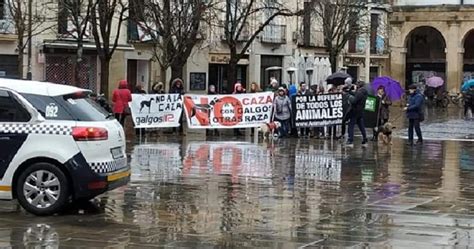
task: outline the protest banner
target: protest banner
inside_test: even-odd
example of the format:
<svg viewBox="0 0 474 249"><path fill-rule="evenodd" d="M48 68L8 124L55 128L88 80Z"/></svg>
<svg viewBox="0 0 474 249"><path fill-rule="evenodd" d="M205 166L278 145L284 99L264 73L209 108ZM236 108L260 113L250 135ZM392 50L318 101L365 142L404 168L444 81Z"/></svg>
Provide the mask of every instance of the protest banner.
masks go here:
<svg viewBox="0 0 474 249"><path fill-rule="evenodd" d="M296 128L320 127L336 125L342 124L343 116L344 115L343 111L342 94L326 94L311 96L296 96L292 98L292 103L293 121Z"/></svg>
<svg viewBox="0 0 474 249"><path fill-rule="evenodd" d="M179 121L182 111L182 97L178 94L132 94L132 101L130 104L131 113L135 127L136 128L152 128L173 127L177 127L180 125Z"/></svg>
<svg viewBox="0 0 474 249"><path fill-rule="evenodd" d="M273 100L274 94L266 92L264 93L230 95L185 95L183 100L189 128L242 128L257 127L262 124L270 122L273 104Z"/></svg>

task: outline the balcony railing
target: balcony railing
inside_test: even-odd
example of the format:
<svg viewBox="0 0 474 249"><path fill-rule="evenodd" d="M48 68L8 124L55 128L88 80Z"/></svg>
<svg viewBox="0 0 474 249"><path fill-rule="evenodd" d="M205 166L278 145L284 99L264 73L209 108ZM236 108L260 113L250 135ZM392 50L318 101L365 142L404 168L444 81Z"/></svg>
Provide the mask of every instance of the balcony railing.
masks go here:
<svg viewBox="0 0 474 249"><path fill-rule="evenodd" d="M235 40L238 42L247 42L250 38L251 35L248 27L246 25L241 31L239 34L238 38ZM223 41L227 40L224 29L222 27L221 34L221 40ZM233 34L234 36L237 34Z"/></svg>
<svg viewBox="0 0 474 249"><path fill-rule="evenodd" d="M286 35L286 25L276 25L270 24L264 28L261 39L262 44L263 43L280 44L284 44L287 42Z"/></svg>

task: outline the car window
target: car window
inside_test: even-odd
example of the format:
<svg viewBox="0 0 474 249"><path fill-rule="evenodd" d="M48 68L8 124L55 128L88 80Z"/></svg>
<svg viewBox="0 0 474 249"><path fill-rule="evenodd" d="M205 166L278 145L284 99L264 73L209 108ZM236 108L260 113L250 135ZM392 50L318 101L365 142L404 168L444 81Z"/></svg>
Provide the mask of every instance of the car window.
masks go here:
<svg viewBox="0 0 474 249"><path fill-rule="evenodd" d="M31 115L17 99L9 92L4 90L0 90L0 122L27 122L31 119Z"/></svg>
<svg viewBox="0 0 474 249"><path fill-rule="evenodd" d="M52 96L47 96L31 94L22 94L22 96L30 102L46 119L53 120L83 121L104 121L109 118L109 114L93 100L89 98L87 94L78 93L69 95L50 97Z"/></svg>

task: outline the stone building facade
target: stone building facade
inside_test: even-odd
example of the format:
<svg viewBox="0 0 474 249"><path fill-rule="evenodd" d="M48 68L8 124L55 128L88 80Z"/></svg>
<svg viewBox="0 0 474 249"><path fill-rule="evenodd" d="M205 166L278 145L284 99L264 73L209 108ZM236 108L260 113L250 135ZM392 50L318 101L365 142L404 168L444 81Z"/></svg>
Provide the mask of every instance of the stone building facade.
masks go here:
<svg viewBox="0 0 474 249"><path fill-rule="evenodd" d="M446 90L458 91L461 84L464 80L472 78L474 74L474 31L474 0L449 0L445 1L431 0L400 0L393 3L393 12L390 19L391 33L390 45L391 53L391 63L390 67L391 75L407 86L413 83L424 84L427 78L434 75L442 77L446 83Z"/></svg>

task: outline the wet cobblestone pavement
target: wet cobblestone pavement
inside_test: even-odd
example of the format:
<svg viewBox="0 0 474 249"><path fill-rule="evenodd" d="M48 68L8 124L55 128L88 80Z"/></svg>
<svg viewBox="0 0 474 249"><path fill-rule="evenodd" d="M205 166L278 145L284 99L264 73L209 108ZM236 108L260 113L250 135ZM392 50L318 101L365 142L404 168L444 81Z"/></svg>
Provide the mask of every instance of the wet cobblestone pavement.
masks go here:
<svg viewBox="0 0 474 249"><path fill-rule="evenodd" d="M210 141L202 141L204 136L188 136L181 139L169 136L156 141L129 147L132 167L132 180L129 185L101 196L92 202L72 206L65 213L52 217L35 217L24 212L13 202L0 202L0 248L255 248L473 248L474 206L474 144L467 139L460 141L429 140L423 146L407 147L403 139L395 138L392 146L371 144L367 149L357 148L345 150L338 141L293 139L275 141L274 145L264 143L254 144L229 137L214 138ZM450 129L456 126L467 132L465 126L459 125L459 121L449 121L433 133L438 134L440 129ZM435 126L445 121L441 120L427 124Z"/></svg>

